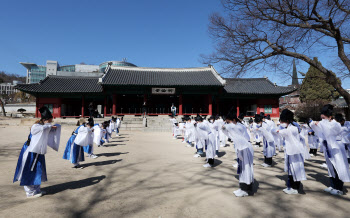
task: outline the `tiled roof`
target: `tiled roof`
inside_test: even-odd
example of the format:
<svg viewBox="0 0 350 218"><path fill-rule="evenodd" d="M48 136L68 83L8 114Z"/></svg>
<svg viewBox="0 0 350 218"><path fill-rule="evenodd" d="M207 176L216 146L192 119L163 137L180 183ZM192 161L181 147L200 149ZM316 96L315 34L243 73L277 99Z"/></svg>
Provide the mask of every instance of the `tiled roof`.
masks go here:
<svg viewBox="0 0 350 218"><path fill-rule="evenodd" d="M98 83L99 77L76 77L54 76L50 75L43 80L37 84L19 84L15 87L19 90L30 93L94 93L103 91L102 86Z"/></svg>
<svg viewBox="0 0 350 218"><path fill-rule="evenodd" d="M116 67L109 70L103 78L102 85L133 85L156 86L223 86L224 82L220 76L216 72L213 68L209 67L199 68L154 68L132 67Z"/></svg>
<svg viewBox="0 0 350 218"><path fill-rule="evenodd" d="M230 78L225 78L226 82L224 89L227 93L232 94L274 94L279 95L284 94L288 94L296 90L296 88L292 87L288 87L278 86L274 84L269 80L266 78L234 78L236 79Z"/></svg>

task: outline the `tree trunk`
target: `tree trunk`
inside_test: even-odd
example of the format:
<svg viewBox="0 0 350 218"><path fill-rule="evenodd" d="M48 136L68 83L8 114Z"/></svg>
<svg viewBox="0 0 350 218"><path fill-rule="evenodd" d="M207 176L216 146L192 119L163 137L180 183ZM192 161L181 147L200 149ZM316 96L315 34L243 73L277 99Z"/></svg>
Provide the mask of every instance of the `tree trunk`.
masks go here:
<svg viewBox="0 0 350 218"><path fill-rule="evenodd" d="M3 116L7 117L6 116L6 114L4 104L1 98L0 99L0 103L2 108Z"/></svg>

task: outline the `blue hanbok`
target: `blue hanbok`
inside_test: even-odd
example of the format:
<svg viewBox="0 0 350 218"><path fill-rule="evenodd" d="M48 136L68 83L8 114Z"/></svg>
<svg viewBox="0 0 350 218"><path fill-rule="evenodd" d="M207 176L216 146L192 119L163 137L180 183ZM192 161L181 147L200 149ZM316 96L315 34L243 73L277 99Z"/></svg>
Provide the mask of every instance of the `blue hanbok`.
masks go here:
<svg viewBox="0 0 350 218"><path fill-rule="evenodd" d="M85 125L81 125L74 131L72 135L69 139L66 145L66 147L63 155L63 159L70 160L71 163L76 164L79 162L84 161L84 154L83 156L84 149L83 147L76 144L74 142L80 128L84 126Z"/></svg>
<svg viewBox="0 0 350 218"><path fill-rule="evenodd" d="M28 140L24 144L21 150L18 160L14 177L13 182L20 181L20 186L26 186L39 185L43 182L47 181L47 175L46 170L45 157L46 149L47 145L58 151L61 130L59 125L56 125L57 129L53 130L49 124L47 125L36 124L31 127L31 132L28 137ZM33 135L35 135L35 139L33 139Z"/></svg>

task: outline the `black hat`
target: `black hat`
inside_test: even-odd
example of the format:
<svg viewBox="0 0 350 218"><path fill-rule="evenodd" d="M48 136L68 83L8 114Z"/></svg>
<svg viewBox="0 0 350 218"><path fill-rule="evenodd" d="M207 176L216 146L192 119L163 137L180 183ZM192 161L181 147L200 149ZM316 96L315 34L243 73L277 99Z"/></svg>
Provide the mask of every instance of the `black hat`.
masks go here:
<svg viewBox="0 0 350 218"><path fill-rule="evenodd" d="M262 116L259 114L255 114L254 121L256 123L260 123L262 120Z"/></svg>
<svg viewBox="0 0 350 218"><path fill-rule="evenodd" d="M268 116L267 114L266 119L270 120L271 118L269 114Z"/></svg>
<svg viewBox="0 0 350 218"><path fill-rule="evenodd" d="M263 117L265 116L264 112L260 112L260 116Z"/></svg>
<svg viewBox="0 0 350 218"><path fill-rule="evenodd" d="M280 117L280 121L283 122L287 122L292 123L294 120L294 113L291 111L287 109L284 109L281 113Z"/></svg>
<svg viewBox="0 0 350 218"><path fill-rule="evenodd" d="M195 121L203 121L203 119L198 113L196 118L195 116Z"/></svg>
<svg viewBox="0 0 350 218"><path fill-rule="evenodd" d="M87 125L92 126L94 126L94 119L92 117L88 119Z"/></svg>
<svg viewBox="0 0 350 218"><path fill-rule="evenodd" d="M215 120L215 117L213 116L211 116L207 119L210 120Z"/></svg>
<svg viewBox="0 0 350 218"><path fill-rule="evenodd" d="M338 123L339 122L345 121L345 119L344 119L342 114L338 113L335 115L335 119Z"/></svg>
<svg viewBox="0 0 350 218"><path fill-rule="evenodd" d="M253 119L251 117L249 120L249 124L253 123Z"/></svg>
<svg viewBox="0 0 350 218"><path fill-rule="evenodd" d="M53 118L53 117L49 109L45 106L44 106L40 108L39 111L41 114L41 118L44 119L48 120L49 119Z"/></svg>
<svg viewBox="0 0 350 218"><path fill-rule="evenodd" d="M225 120L230 120L232 121L238 118L234 115L230 113L226 115L228 116L225 117Z"/></svg>
<svg viewBox="0 0 350 218"><path fill-rule="evenodd" d="M321 111L321 114L327 116L327 117L332 116L333 112L333 106L329 104L325 105L324 105Z"/></svg>
<svg viewBox="0 0 350 218"><path fill-rule="evenodd" d="M242 120L243 118L244 120L244 113L239 113L241 114L237 117Z"/></svg>

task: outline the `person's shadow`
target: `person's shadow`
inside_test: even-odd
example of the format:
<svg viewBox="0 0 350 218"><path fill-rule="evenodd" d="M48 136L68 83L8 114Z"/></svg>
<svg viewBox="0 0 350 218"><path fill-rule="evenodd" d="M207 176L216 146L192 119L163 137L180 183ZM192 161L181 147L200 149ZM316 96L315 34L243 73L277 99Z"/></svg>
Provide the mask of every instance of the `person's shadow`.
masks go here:
<svg viewBox="0 0 350 218"><path fill-rule="evenodd" d="M52 195L66 190L73 189L77 189L89 186L94 185L98 183L102 180L106 178L105 174L101 176L93 177L85 179L69 182L64 183L50 186L43 188L42 189L42 190L47 192L46 196L47 195Z"/></svg>

